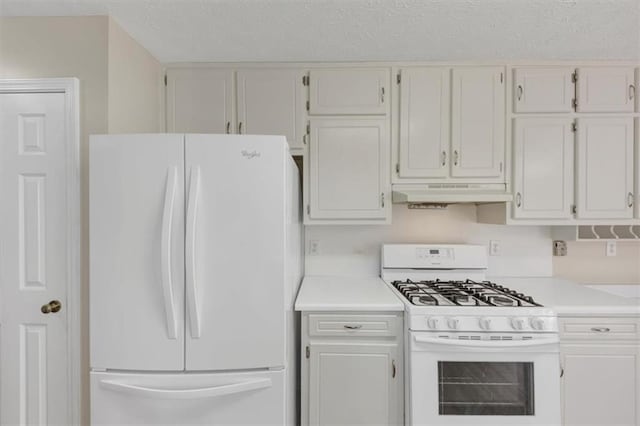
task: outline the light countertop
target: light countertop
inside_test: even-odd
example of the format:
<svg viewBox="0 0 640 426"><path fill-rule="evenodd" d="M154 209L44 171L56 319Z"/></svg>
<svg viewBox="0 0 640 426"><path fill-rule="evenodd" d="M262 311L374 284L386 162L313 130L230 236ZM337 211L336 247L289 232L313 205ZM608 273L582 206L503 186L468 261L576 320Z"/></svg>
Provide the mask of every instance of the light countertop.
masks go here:
<svg viewBox="0 0 640 426"><path fill-rule="evenodd" d="M378 277L354 277L332 276L306 276L303 280L295 305L296 311L404 311L404 305L384 282Z"/></svg>
<svg viewBox="0 0 640 426"><path fill-rule="evenodd" d="M536 302L554 309L559 316L582 316L586 315L595 316L620 316L629 315L636 316L640 315L640 299L620 296L591 288L589 286L558 278L542 277L537 278L501 277L490 277L493 281L533 297Z"/></svg>

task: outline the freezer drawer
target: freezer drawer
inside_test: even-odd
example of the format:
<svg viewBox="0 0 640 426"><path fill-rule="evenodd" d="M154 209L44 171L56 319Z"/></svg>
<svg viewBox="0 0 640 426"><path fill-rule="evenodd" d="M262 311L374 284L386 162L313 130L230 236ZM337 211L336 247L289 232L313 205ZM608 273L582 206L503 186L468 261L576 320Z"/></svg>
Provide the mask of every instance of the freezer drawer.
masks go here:
<svg viewBox="0 0 640 426"><path fill-rule="evenodd" d="M285 425L285 407L284 370L234 373L178 373L158 374L91 372L91 425L124 425L143 424L166 425L204 424L211 425Z"/></svg>

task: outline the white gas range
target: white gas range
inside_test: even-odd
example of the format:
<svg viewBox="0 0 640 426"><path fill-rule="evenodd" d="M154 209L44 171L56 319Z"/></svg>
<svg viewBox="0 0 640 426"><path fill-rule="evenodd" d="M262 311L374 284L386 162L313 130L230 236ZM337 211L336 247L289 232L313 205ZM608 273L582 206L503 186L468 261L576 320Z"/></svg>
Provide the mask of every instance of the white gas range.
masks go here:
<svg viewBox="0 0 640 426"><path fill-rule="evenodd" d="M382 246L381 277L405 304L407 378L406 383L407 425L560 425L560 392L559 341L556 315L552 309L542 306L529 296L486 280L487 259L485 246L459 245L414 245L402 244Z"/></svg>

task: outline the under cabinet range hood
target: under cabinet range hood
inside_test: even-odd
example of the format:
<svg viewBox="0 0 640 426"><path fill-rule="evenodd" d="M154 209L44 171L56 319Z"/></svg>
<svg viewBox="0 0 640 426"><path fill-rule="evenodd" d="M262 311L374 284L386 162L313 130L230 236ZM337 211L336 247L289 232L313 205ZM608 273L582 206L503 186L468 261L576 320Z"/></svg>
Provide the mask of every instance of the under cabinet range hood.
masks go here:
<svg viewBox="0 0 640 426"><path fill-rule="evenodd" d="M419 184L393 185L392 199L393 203L406 203L410 204L421 203L454 204L452 203L484 203L507 202L514 200L512 194L508 192L505 184L487 184L477 183L473 184L439 183L433 183L429 184Z"/></svg>

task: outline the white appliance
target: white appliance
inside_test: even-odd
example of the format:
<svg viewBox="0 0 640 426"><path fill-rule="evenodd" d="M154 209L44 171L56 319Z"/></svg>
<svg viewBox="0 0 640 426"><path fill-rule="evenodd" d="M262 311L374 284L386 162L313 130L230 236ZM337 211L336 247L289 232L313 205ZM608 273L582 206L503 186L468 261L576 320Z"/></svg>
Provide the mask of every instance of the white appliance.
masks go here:
<svg viewBox="0 0 640 426"><path fill-rule="evenodd" d="M138 424L279 425L295 423L296 352L293 304L302 275L301 232L298 172L283 136L259 136L150 134L91 136L90 147L90 308L91 424Z"/></svg>
<svg viewBox="0 0 640 426"><path fill-rule="evenodd" d="M409 425L538 425L543 426L560 425L560 367L557 319L553 310L540 305L530 297L486 280L487 259L485 246L457 245L384 245L382 249L381 276L405 304L407 376L406 383L406 417Z"/></svg>

